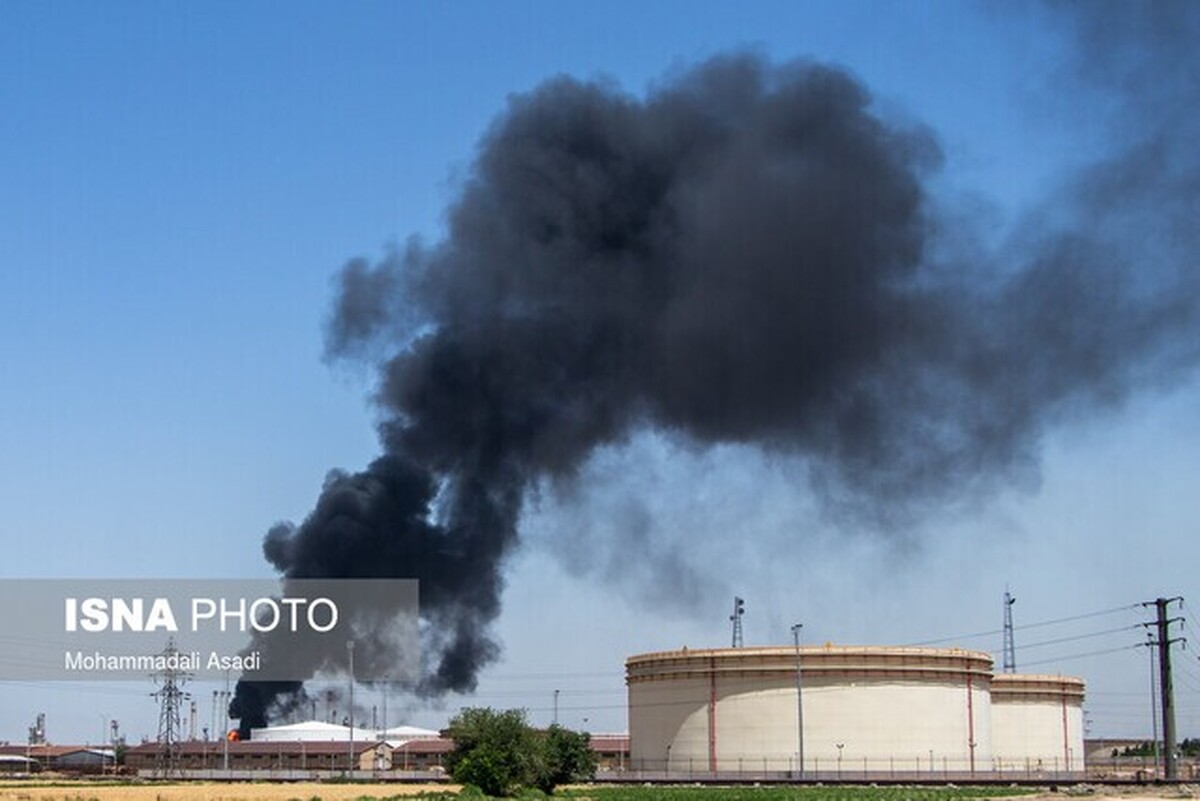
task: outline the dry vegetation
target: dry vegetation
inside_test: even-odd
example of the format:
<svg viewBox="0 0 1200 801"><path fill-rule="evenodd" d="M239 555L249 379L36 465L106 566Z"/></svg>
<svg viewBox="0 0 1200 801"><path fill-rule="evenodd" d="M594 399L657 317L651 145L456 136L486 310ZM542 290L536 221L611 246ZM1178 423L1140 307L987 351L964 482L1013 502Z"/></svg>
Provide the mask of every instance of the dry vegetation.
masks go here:
<svg viewBox="0 0 1200 801"><path fill-rule="evenodd" d="M751 786L733 787L647 787L634 785L619 787L567 787L553 797L571 801L981 801L988 799L1031 801L1162 801L1166 799L1189 799L1197 797L1196 788L1186 785L1116 787L1100 785L1063 788L1057 792L1041 789L946 787L873 788L859 787L760 788ZM441 798L453 797L460 788L454 785L298 783L256 783L106 784L90 782L3 781L0 785L0 801L339 801L380 800L421 796Z"/></svg>
<svg viewBox="0 0 1200 801"><path fill-rule="evenodd" d="M213 783L122 785L83 784L65 785L6 783L0 786L0 801L310 801L315 798L324 801L350 801L364 797L381 799L458 791L458 787L450 785L298 783Z"/></svg>

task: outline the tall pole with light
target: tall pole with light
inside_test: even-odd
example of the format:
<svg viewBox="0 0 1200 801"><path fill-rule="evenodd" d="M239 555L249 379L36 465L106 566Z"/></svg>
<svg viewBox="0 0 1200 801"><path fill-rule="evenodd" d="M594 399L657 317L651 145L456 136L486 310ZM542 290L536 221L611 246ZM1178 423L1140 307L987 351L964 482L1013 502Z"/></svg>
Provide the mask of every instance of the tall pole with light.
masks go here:
<svg viewBox="0 0 1200 801"><path fill-rule="evenodd" d="M105 749L105 740L107 737L109 726L107 713L98 713L102 722L102 733L97 750L100 752L101 760L101 772L102 774L106 771L107 756ZM115 772L116 763L115 760L115 745L114 748L114 754L113 767Z"/></svg>
<svg viewBox="0 0 1200 801"><path fill-rule="evenodd" d="M798 766L798 778L803 779L804 775L804 748L803 725L802 680L802 673L800 639L800 632L803 624L797 623L791 627L793 635L795 648L796 668L797 722L797 744Z"/></svg>
<svg viewBox="0 0 1200 801"><path fill-rule="evenodd" d="M227 774L229 770L229 752L230 732L229 727L230 723L229 710L231 699L229 685L230 687L230 669L226 669L225 674L225 688L222 694L222 726L223 756L222 761L223 771Z"/></svg>
<svg viewBox="0 0 1200 801"><path fill-rule="evenodd" d="M349 669L349 743L348 766L351 777L354 767L354 728L355 724L354 715L354 640L347 641Z"/></svg>

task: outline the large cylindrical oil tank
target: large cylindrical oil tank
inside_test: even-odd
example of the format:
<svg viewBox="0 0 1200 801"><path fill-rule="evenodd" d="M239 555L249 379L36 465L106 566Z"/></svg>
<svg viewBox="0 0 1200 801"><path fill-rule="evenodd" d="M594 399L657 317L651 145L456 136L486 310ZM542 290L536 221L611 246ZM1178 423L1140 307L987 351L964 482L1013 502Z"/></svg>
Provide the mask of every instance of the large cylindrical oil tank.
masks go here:
<svg viewBox="0 0 1200 801"><path fill-rule="evenodd" d="M1051 675L1016 674L996 674L992 680L992 728L993 755L997 769L1009 772L1083 771L1083 716L1084 682L1080 678Z"/></svg>
<svg viewBox="0 0 1200 801"><path fill-rule="evenodd" d="M803 770L868 772L991 769L992 757L990 706L991 656L983 652L934 648L824 645L796 649L788 646L669 651L632 656L626 663L632 766L635 770L709 771L798 770L798 722L803 717ZM802 686L797 693L797 664Z"/></svg>

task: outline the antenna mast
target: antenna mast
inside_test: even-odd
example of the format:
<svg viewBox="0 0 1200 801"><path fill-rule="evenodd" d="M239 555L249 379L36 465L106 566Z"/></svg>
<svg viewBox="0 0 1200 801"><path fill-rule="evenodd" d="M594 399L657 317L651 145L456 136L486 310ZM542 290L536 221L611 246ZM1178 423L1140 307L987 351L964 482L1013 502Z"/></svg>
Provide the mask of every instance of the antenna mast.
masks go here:
<svg viewBox="0 0 1200 801"><path fill-rule="evenodd" d="M1012 607L1016 600L1006 587L1004 595L1003 655L1003 673L1016 673L1016 666L1014 632L1012 612Z"/></svg>
<svg viewBox="0 0 1200 801"><path fill-rule="evenodd" d="M737 648L743 647L744 643L742 623L742 617L745 611L744 600L740 597L735 596L734 600L733 611L729 618L732 624L732 647Z"/></svg>

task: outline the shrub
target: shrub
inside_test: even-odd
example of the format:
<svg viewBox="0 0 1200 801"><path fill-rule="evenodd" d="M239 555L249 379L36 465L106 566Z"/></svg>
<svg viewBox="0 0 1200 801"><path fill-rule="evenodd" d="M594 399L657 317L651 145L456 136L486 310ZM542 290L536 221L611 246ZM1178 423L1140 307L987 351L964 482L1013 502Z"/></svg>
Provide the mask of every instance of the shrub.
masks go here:
<svg viewBox="0 0 1200 801"><path fill-rule="evenodd" d="M451 721L448 731L456 746L447 759L447 768L455 782L476 787L489 796L510 796L519 792L532 790L551 793L558 784L589 779L594 776L596 764L587 734L574 732L556 725L543 732L529 727L523 710L498 711L481 708L465 709Z"/></svg>

